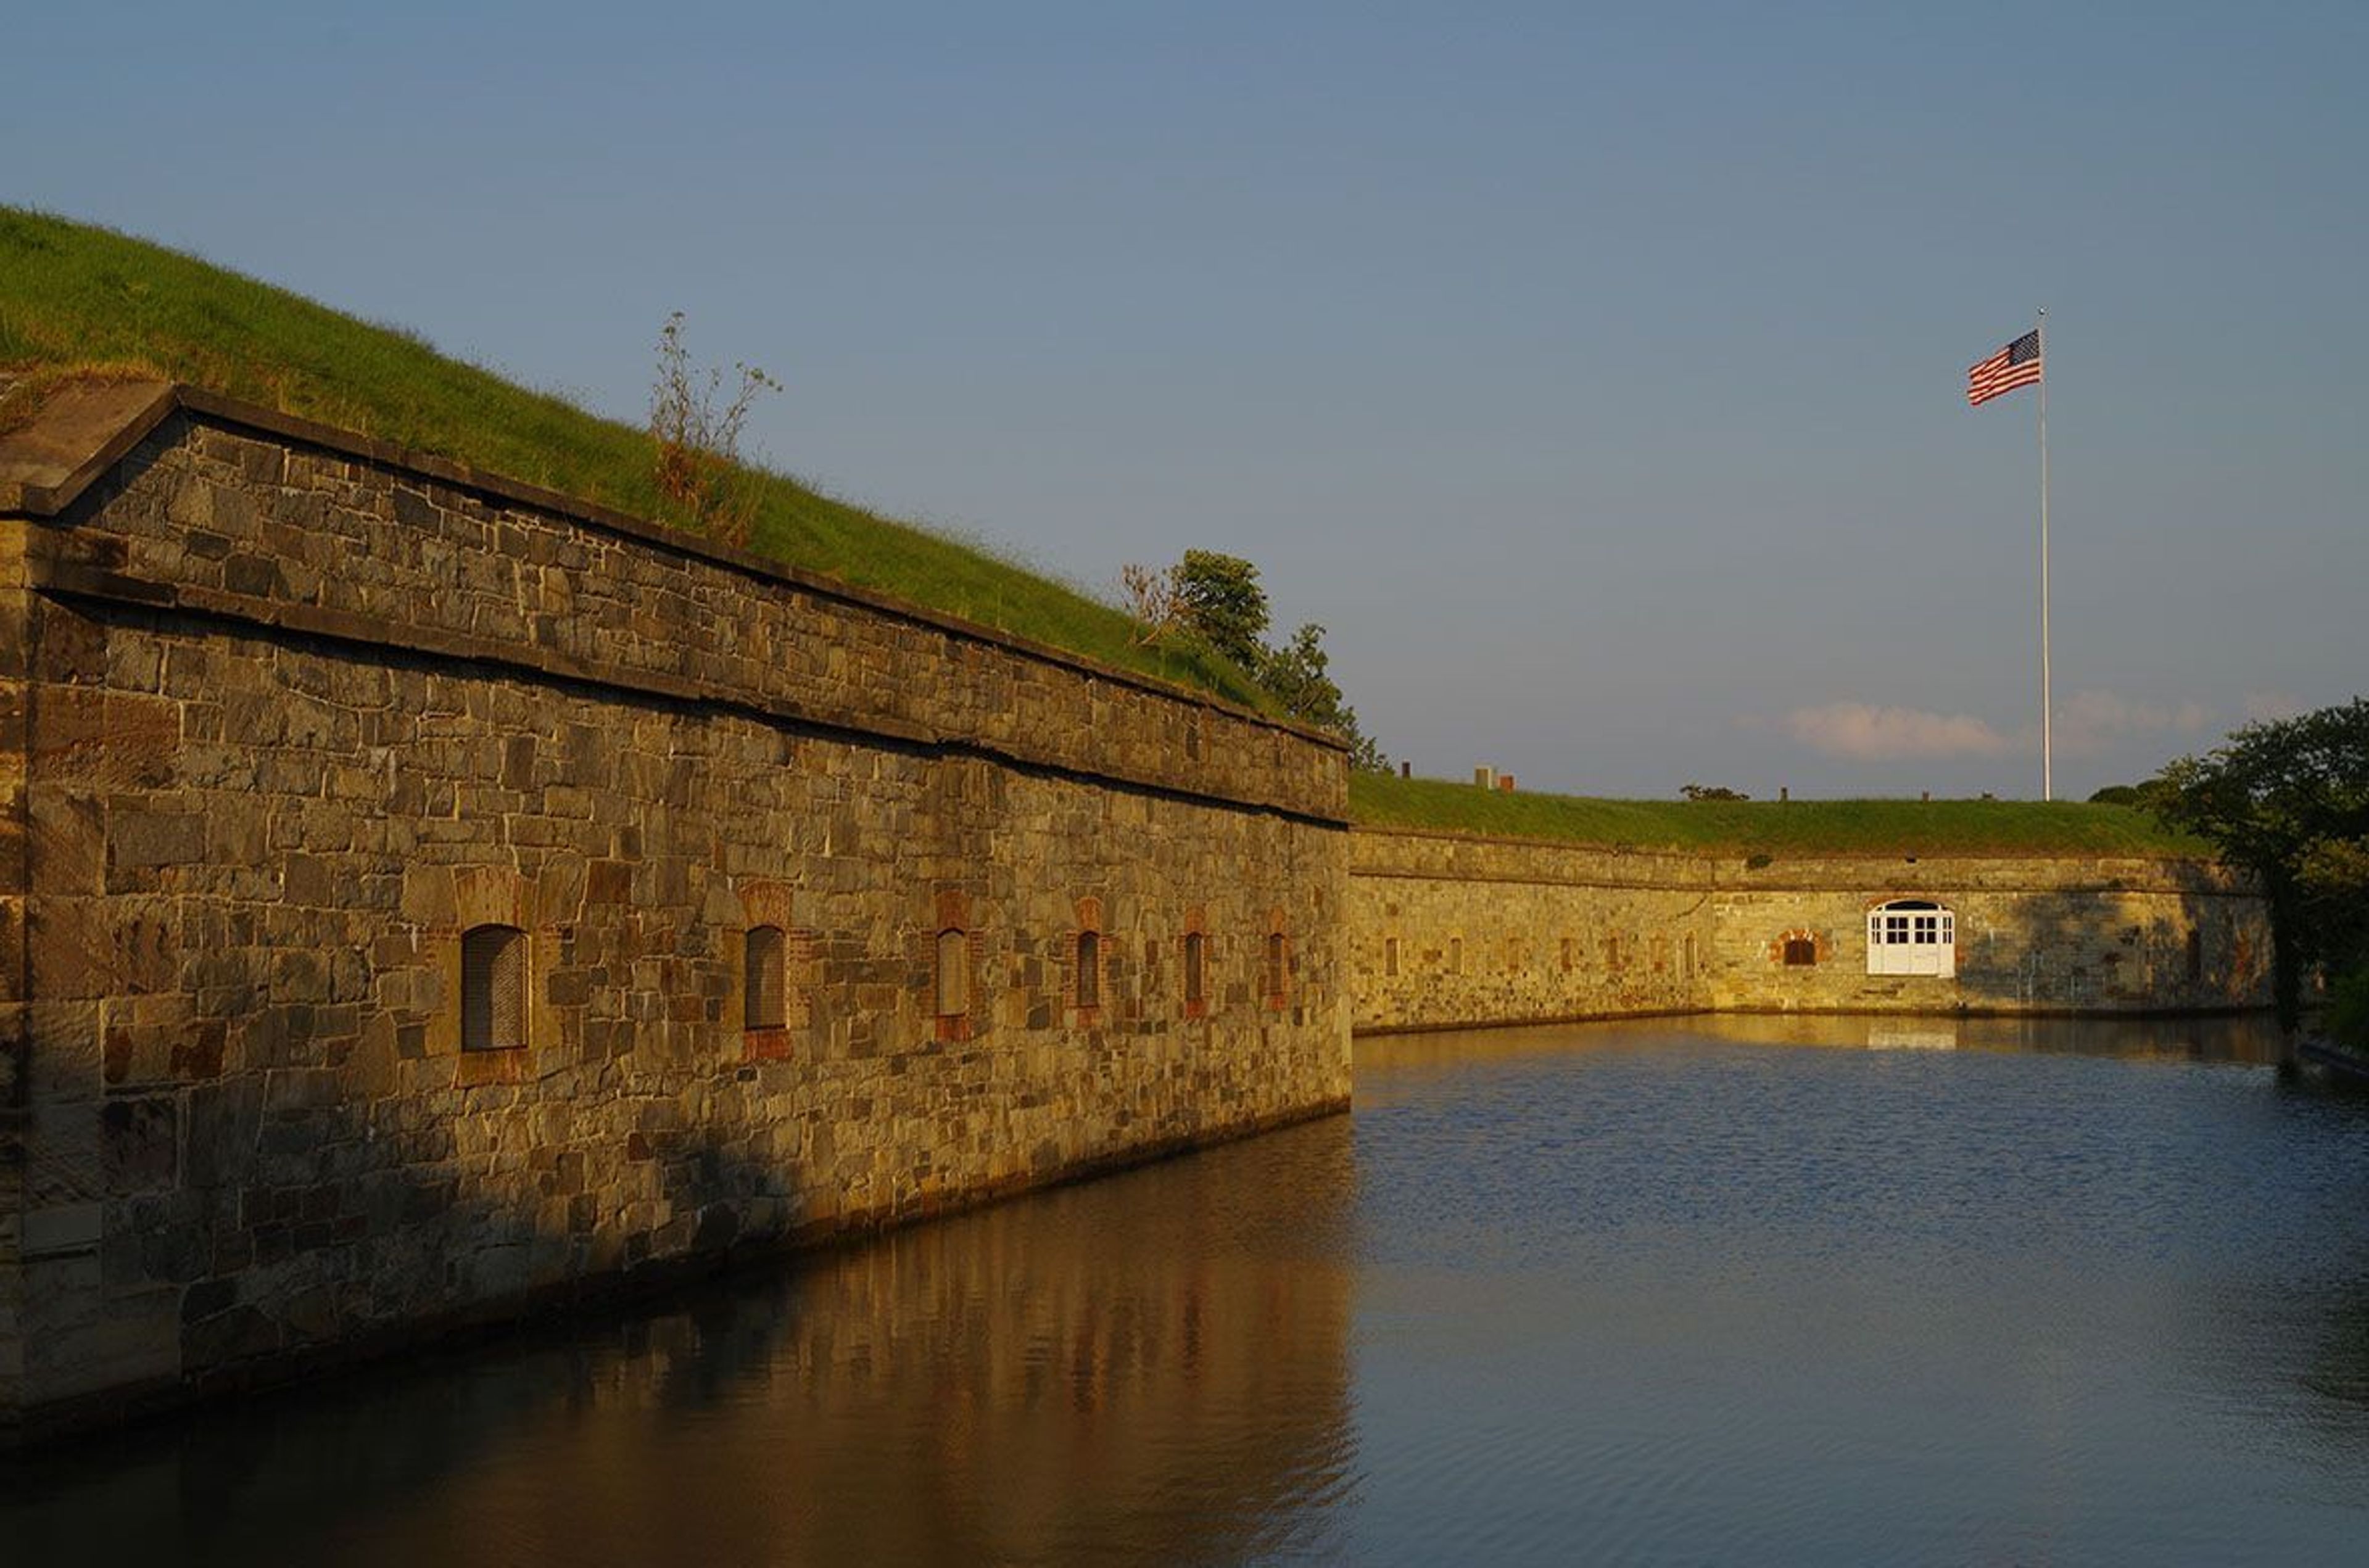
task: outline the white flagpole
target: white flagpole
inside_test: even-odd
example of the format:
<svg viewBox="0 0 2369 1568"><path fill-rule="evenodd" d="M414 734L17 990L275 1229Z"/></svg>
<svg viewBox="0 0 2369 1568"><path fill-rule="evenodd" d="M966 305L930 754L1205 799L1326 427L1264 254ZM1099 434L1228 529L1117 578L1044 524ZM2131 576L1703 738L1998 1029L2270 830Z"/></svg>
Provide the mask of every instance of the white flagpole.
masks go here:
<svg viewBox="0 0 2369 1568"><path fill-rule="evenodd" d="M2046 423L2046 392L2048 363L2044 342L2045 307L2040 308L2035 331L2040 367L2039 432L2041 483L2041 654L2043 727L2043 801L2053 801L2053 713L2050 630L2049 497Z"/></svg>

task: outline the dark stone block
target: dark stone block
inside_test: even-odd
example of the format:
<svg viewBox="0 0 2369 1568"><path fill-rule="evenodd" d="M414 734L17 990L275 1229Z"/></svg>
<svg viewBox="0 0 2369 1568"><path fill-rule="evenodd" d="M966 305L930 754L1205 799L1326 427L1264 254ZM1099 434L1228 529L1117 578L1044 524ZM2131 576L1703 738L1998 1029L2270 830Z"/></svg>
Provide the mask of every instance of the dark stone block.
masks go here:
<svg viewBox="0 0 2369 1568"><path fill-rule="evenodd" d="M707 1206L700 1211L697 1228L692 1244L694 1251L703 1253L721 1250L728 1246L740 1231L740 1221L738 1210L728 1204L715 1203Z"/></svg>
<svg viewBox="0 0 2369 1568"><path fill-rule="evenodd" d="M441 528L442 520L437 509L422 494L411 489L398 486L393 493L393 509L396 522L406 527L433 530Z"/></svg>
<svg viewBox="0 0 2369 1568"><path fill-rule="evenodd" d="M195 1223L156 1223L143 1227L139 1233L139 1264L141 1275L152 1281L187 1282L221 1271L204 1233Z"/></svg>
<svg viewBox="0 0 2369 1568"><path fill-rule="evenodd" d="M135 1099L111 1099L102 1108L101 1120L104 1162L109 1191L120 1194L143 1191L172 1185L177 1173L177 1117L176 1103L169 1097L158 1096Z"/></svg>
<svg viewBox="0 0 2369 1568"><path fill-rule="evenodd" d="M431 1183L409 1188L405 1196L402 1215L406 1222L421 1222L435 1219L446 1214L451 1207L454 1191L449 1183Z"/></svg>
<svg viewBox="0 0 2369 1568"><path fill-rule="evenodd" d="M201 1084L188 1093L183 1184L197 1188L234 1185L245 1179L252 1165L251 1156L262 1114L263 1086L258 1078Z"/></svg>
<svg viewBox="0 0 2369 1568"><path fill-rule="evenodd" d="M243 553L231 556L224 564L224 586L229 591L258 597L279 597L283 586L280 564L266 557Z"/></svg>
<svg viewBox="0 0 2369 1568"><path fill-rule="evenodd" d="M225 1310L236 1303L238 1282L228 1277L200 1281L189 1287L184 1293L180 1316L185 1323L198 1322Z"/></svg>

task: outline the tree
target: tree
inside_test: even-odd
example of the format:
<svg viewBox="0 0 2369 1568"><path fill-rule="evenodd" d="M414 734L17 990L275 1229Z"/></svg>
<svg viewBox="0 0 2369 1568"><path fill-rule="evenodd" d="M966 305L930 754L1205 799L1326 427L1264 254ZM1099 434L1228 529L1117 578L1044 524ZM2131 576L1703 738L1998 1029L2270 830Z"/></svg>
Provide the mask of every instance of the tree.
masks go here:
<svg viewBox="0 0 2369 1568"><path fill-rule="evenodd" d="M1262 687L1277 699L1290 716L1339 736L1351 744L1352 765L1369 772L1388 772L1389 760L1359 727L1354 710L1345 703L1341 689L1328 674L1329 656L1321 645L1325 628L1313 623L1301 625L1288 644L1265 652L1256 674Z"/></svg>
<svg viewBox="0 0 2369 1568"><path fill-rule="evenodd" d="M1368 772L1388 772L1390 760L1359 728L1356 715L1328 671L1329 656L1322 647L1323 626L1305 624L1280 647L1269 647L1261 640L1269 622L1268 602L1254 563L1216 552L1187 550L1178 563L1162 571L1132 564L1121 567L1119 589L1123 606L1138 624L1137 645L1146 647L1181 630L1237 666L1277 702L1288 716L1341 737L1350 745L1352 765Z"/></svg>
<svg viewBox="0 0 2369 1568"><path fill-rule="evenodd" d="M2273 933L2273 990L2282 1024L2293 1028L2299 1013L2303 975L2315 963L2337 973L2369 967L2369 697L2291 719L2249 725L2232 733L2227 743L2203 758L2181 758L2162 769L2151 807L2161 818L2213 842L2226 860L2253 871L2262 883Z"/></svg>
<svg viewBox="0 0 2369 1568"><path fill-rule="evenodd" d="M1680 795L1688 801L1741 802L1749 800L1749 795L1725 786L1708 786L1694 782L1681 785Z"/></svg>
<svg viewBox="0 0 2369 1568"><path fill-rule="evenodd" d="M2089 803L2127 807L2146 810L2152 810L2167 790L2160 777L2145 781L2135 784L2113 784L2101 787L2089 797Z"/></svg>
<svg viewBox="0 0 2369 1568"><path fill-rule="evenodd" d="M1255 677L1267 653L1260 640L1270 620L1266 594L1258 582L1259 569L1248 560L1213 552L1188 549L1173 570L1180 621L1214 650Z"/></svg>

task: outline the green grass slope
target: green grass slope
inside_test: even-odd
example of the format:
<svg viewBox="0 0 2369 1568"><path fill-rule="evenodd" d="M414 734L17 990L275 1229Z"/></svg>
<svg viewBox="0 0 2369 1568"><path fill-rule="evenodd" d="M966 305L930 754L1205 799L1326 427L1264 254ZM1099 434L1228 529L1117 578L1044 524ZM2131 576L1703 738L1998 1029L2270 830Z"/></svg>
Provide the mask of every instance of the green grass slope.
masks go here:
<svg viewBox="0 0 2369 1568"><path fill-rule="evenodd" d="M188 383L662 521L647 434L441 355L415 335L371 324L190 257L97 227L0 205L0 372L22 372L34 386L50 372L114 367ZM1239 671L1209 656L1135 647L1127 616L1078 590L933 532L828 498L783 475L763 474L751 544L761 554L1113 664L1202 688L1253 707L1272 707Z"/></svg>
<svg viewBox="0 0 2369 1568"><path fill-rule="evenodd" d="M2162 827L2145 812L2118 806L2007 801L1882 799L1779 802L1627 801L1482 789L1466 783L1354 774L1350 793L1350 817L1361 826L1397 827L1575 841L1591 845L1769 854L1854 853L2210 856L2209 845Z"/></svg>

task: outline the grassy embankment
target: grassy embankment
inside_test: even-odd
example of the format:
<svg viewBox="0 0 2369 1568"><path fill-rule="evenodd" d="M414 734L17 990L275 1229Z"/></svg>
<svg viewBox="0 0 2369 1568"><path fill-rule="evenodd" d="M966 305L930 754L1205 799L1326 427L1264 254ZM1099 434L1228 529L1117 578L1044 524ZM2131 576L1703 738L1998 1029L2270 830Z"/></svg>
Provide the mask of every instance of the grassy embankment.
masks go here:
<svg viewBox="0 0 2369 1568"><path fill-rule="evenodd" d="M64 373L95 369L181 381L648 518L675 522L659 505L648 434L440 354L416 335L371 324L188 256L94 226L0 205L0 373L17 373L22 383L0 408L0 422L23 414L47 383ZM754 475L759 495L750 546L760 554L1119 666L1191 685L1272 712L1273 706L1242 674L1213 657L1135 647L1129 617L1080 590L963 543L825 496L786 475ZM612 324L625 339L655 333L660 323Z"/></svg>
<svg viewBox="0 0 2369 1568"><path fill-rule="evenodd" d="M1351 815L1361 825L1409 827L1625 847L1764 854L1871 853L2210 856L2210 845L2162 827L2143 811L2118 806L2009 801L1887 799L1722 802L1617 800L1484 790L1469 783L1359 774L1352 779Z"/></svg>
<svg viewBox="0 0 2369 1568"><path fill-rule="evenodd" d="M0 205L0 370L22 376L18 391L0 404L0 422L23 410L48 378L96 368L183 381L641 515L663 519L647 433L439 354L418 336L364 322L193 258L89 225ZM1483 792L1468 784L1357 776L1351 809L1359 821L1633 846L1786 852L2203 853L2203 844L2163 832L2141 813L2117 807L2022 803L1874 801L1775 803L1632 802ZM1238 671L1211 658L1135 647L1129 618L1083 593L975 547L819 494L786 476L761 474L753 546L770 556L1121 666L1185 682L1272 712L1272 704Z"/></svg>

